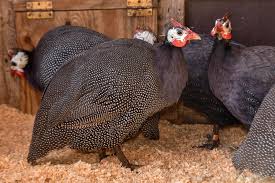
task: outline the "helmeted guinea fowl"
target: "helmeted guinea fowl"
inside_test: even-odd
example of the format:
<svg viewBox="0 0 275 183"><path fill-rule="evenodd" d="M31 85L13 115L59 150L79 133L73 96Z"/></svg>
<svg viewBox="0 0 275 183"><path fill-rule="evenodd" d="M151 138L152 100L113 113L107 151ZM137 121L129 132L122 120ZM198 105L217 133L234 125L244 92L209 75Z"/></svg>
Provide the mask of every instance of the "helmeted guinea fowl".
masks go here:
<svg viewBox="0 0 275 183"><path fill-rule="evenodd" d="M182 93L181 100L185 106L192 108L199 112L206 114L210 122L223 126L233 124L239 121L232 115L218 98L216 98L210 89L208 75L209 63L213 48L214 44L214 39L212 36L204 34L200 34L201 40L202 41L192 42L182 49L183 53L184 53L188 68L188 81L186 86ZM218 131L218 127L215 125L214 130L213 141L202 146L211 149L218 146L219 142ZM233 47L238 47L243 46L236 43L232 44Z"/></svg>
<svg viewBox="0 0 275 183"><path fill-rule="evenodd" d="M216 37L210 61L208 76L211 90L216 97L221 101L232 114L244 124L248 126L250 125L264 97L275 82L275 47L267 46L239 47L240 48L233 47L230 43L232 37L231 32L231 23L228 17L224 16L223 18L216 21L215 26L212 31L212 35Z"/></svg>
<svg viewBox="0 0 275 183"><path fill-rule="evenodd" d="M107 148L113 149L124 166L132 168L135 167L130 164L121 151L120 146L125 140L134 136L144 125L147 119L165 107L177 102L186 83L187 79L187 68L180 48L186 45L190 40L199 38L197 34L173 21L167 32L167 39L166 43L156 48L143 41L132 39L122 39L106 42L92 48L74 58L60 69L58 71L45 90L42 100L40 108L36 116L28 158L28 162L33 163L38 159L46 155L49 151L67 146L74 149L85 150L99 150Z"/></svg>
<svg viewBox="0 0 275 183"><path fill-rule="evenodd" d="M11 58L11 68L12 74L20 76L26 76L26 78L30 83L34 87L41 91L44 89L58 69L64 64L77 54L82 52L96 45L110 40L111 39L102 34L84 27L75 26L67 25L63 25L65 26L60 26L51 30L42 36L36 48L35 48L30 52L23 50L17 49L13 49L9 50L9 54Z"/></svg>
<svg viewBox="0 0 275 183"><path fill-rule="evenodd" d="M253 120L251 127L247 136L245 140L241 144L237 151L234 153L233 162L234 166L238 169L242 170L244 169L248 169L255 173L257 173L266 176L275 176L275 84L273 86L265 97L260 106Z"/></svg>
<svg viewBox="0 0 275 183"><path fill-rule="evenodd" d="M234 123L238 121L226 108L221 101L214 96L209 87L208 72L210 58L213 48L214 43L214 39L211 35L201 34L200 33L201 41L197 41L191 42L189 44L182 48L183 54L184 54L188 69L188 80L185 88L182 93L181 100L185 106L189 107L207 115L209 121L216 123L222 126L227 125ZM218 133L216 125L214 129L213 143L205 144L201 147L206 147L211 149L218 146L219 140ZM152 43L151 39L147 39L148 32L149 31L145 32L146 29L142 29L138 28L137 32L139 39L147 41ZM235 42L231 46L238 47L245 47ZM159 46L156 43L155 46Z"/></svg>

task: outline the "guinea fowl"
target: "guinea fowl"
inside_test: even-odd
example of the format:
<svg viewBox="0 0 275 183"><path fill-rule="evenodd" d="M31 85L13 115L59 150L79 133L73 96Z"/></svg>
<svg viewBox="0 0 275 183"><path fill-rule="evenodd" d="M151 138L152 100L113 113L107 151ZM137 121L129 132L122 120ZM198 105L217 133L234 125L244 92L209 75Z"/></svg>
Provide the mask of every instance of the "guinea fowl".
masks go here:
<svg viewBox="0 0 275 183"><path fill-rule="evenodd" d="M204 34L200 34L201 40L202 41L192 42L182 49L184 55L187 63L188 69L188 80L185 88L183 91L180 101L182 101L184 105L204 114L206 114L209 121L220 126L230 125L239 121L232 115L218 98L216 98L210 89L208 75L209 63L214 44L214 40L212 36ZM199 147L205 147L209 149L213 149L219 145L218 126L214 124L214 127L212 139L209 139L209 142ZM232 46L235 47L241 47L243 46L235 42Z"/></svg>
<svg viewBox="0 0 275 183"><path fill-rule="evenodd" d="M214 96L209 87L208 72L210 57L213 49L214 43L214 39L211 35L201 34L201 41L197 41L191 42L189 44L182 48L182 50L186 60L188 69L188 80L185 88L182 93L180 100L186 106L196 110L207 115L209 121L220 125L221 126L229 125L238 121L226 108L221 101ZM212 149L218 146L219 142L218 130L218 126L215 124L214 130L213 141L198 147L206 147ZM147 29L140 29L140 27L137 31L137 36L139 39L147 41L151 43L151 39L147 38L149 34L148 31L144 33ZM245 47L235 42L231 46L238 47ZM155 46L159 46L156 43Z"/></svg>
<svg viewBox="0 0 275 183"><path fill-rule="evenodd" d="M260 106L254 118L249 131L245 140L241 144L237 151L234 154L233 163L236 168L241 170L248 169L255 173L257 173L266 176L271 176L275 177L275 84L273 86L265 97Z"/></svg>
<svg viewBox="0 0 275 183"><path fill-rule="evenodd" d="M250 126L251 123L264 97L275 82L275 48L270 46L237 47L237 48L232 46L230 42L232 37L231 30L232 30L231 23L227 15L220 19L216 20L215 26L211 33L215 38L215 42L211 56L208 75L210 88L213 93L226 107L230 112L246 126Z"/></svg>
<svg viewBox="0 0 275 183"><path fill-rule="evenodd" d="M22 76L26 76L26 78L33 87L41 91L43 91L53 76L59 68L77 54L82 52L96 45L110 40L109 38L102 34L92 30L82 27L77 26L63 25L65 26L60 26L51 30L42 36L36 48L30 52L24 50L16 49L12 49L8 52L11 59L11 70L12 74L22 77Z"/></svg>
<svg viewBox="0 0 275 183"><path fill-rule="evenodd" d="M85 150L95 150L113 149L116 155L121 162L123 166L133 169L135 166L129 163L120 148L120 146L125 140L135 136L140 129L145 125L147 119L152 116L165 107L169 106L178 101L178 100L187 80L187 69L180 47L184 46L191 40L200 38L199 36L187 28L172 20L172 23L167 32L166 42L157 48L143 41L134 39L122 39L106 42L96 46L82 53L75 57L61 68L60 68L47 87L44 92L40 108L36 116L28 158L28 162L35 164L38 159L44 157L49 151L67 146L74 149Z"/></svg>

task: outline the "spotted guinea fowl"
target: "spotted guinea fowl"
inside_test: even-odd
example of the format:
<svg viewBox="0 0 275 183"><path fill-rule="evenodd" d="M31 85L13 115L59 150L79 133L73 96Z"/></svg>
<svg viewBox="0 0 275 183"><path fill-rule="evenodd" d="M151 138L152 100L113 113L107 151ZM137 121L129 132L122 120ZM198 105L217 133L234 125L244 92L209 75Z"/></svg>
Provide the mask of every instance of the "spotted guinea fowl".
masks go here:
<svg viewBox="0 0 275 183"><path fill-rule="evenodd" d="M44 89L58 69L71 58L77 54L82 52L100 43L111 40L109 38L102 34L92 30L82 27L77 26L63 25L65 26L60 26L51 30L42 36L37 46L34 50L30 52L18 49L13 49L9 50L9 54L11 58L11 73L21 77L25 75L27 80L36 88L41 91Z"/></svg>
<svg viewBox="0 0 275 183"><path fill-rule="evenodd" d="M243 141L238 149L234 154L233 161L234 166L238 169L242 170L244 169L248 169L255 173L260 174L266 176L275 176L275 84L273 86L265 97L260 106L252 122L251 127L247 136L245 140Z"/></svg>
<svg viewBox="0 0 275 183"><path fill-rule="evenodd" d="M200 34L201 41L192 42L182 49L184 55L187 63L188 69L188 81L186 86L182 94L180 101L182 101L184 105L206 115L208 119L211 123L218 124L219 126L216 125L214 125L213 133L212 139L207 143L198 147L204 147L212 149L218 146L219 142L218 130L220 126L230 125L239 121L232 115L218 98L216 98L210 89L208 75L209 63L213 48L214 44L214 40L212 36L204 34ZM244 46L234 42L232 45L234 47L242 47Z"/></svg>
<svg viewBox="0 0 275 183"><path fill-rule="evenodd" d="M201 41L197 41L191 42L189 44L182 48L182 50L186 60L188 69L188 80L185 88L182 93L180 100L186 106L196 110L207 115L209 121L220 125L218 126L223 126L238 122L238 121L226 108L221 101L214 96L209 87L208 72L209 63L214 44L214 39L211 35L201 34L200 33ZM198 147L205 147L211 149L218 146L219 140L218 131L219 127L215 125L214 128L214 133L212 141L211 140L207 143ZM146 28L138 28L137 31L137 36L139 39L147 41L151 43L151 39L147 38L149 34ZM234 47L245 47L238 43L234 42L230 44ZM155 46L159 46L156 43Z"/></svg>
<svg viewBox="0 0 275 183"><path fill-rule="evenodd" d="M103 150L107 148L113 149L124 167L135 168L128 161L120 149L120 145L127 139L133 137L145 124L147 119L155 114L162 109L178 101L178 100L187 80L187 68L180 48L186 45L190 39L199 39L198 35L194 33L189 29L182 26L173 21L167 32L167 41L162 45L155 49L149 44L143 41L134 39L122 39L106 42L78 55L60 69L58 71L45 90L43 96L40 108L36 116L28 158L28 162L33 163L40 158L46 155L49 151L67 146L74 149L85 150Z"/></svg>
<svg viewBox="0 0 275 183"><path fill-rule="evenodd" d="M212 34L215 38L215 42L210 60L208 76L210 88L213 93L226 107L232 114L244 124L248 126L250 125L264 97L275 82L275 47L267 46L240 47L238 48L234 47L230 44L232 36L231 31L232 30L231 23L227 15L216 21L215 26L212 31Z"/></svg>

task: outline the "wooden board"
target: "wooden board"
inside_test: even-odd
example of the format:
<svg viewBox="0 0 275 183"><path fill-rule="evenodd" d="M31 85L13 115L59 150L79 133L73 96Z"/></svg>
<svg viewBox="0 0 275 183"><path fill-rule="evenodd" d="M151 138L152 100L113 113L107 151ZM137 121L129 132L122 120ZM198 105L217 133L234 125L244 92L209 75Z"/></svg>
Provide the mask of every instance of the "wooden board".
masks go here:
<svg viewBox="0 0 275 183"><path fill-rule="evenodd" d="M9 66L7 52L8 48L17 47L16 42L15 26L14 17L14 12L12 8L12 2L10 1L0 1L0 23L1 21L0 28L0 104L4 104L2 103L8 104L14 107L20 108L20 101L19 103L20 95L20 82L18 79L11 77L10 73L9 72Z"/></svg>
<svg viewBox="0 0 275 183"><path fill-rule="evenodd" d="M53 3L53 10L58 11L63 11L63 10L67 11L72 10L76 11L77 10L97 10L116 9L126 9L127 7L127 1L125 0L51 0ZM26 11L26 0L17 0L14 7L16 12L17 11ZM156 0L152 0L152 7L157 7L158 5L158 1ZM38 2L41 1L46 1L44 0L33 0Z"/></svg>
<svg viewBox="0 0 275 183"><path fill-rule="evenodd" d="M159 4L158 13L158 28L159 34L164 34L163 29L164 25L172 18L174 18L181 22L181 23L185 24L184 19L185 21L185 0L161 0Z"/></svg>
<svg viewBox="0 0 275 183"><path fill-rule="evenodd" d="M153 31L157 32L157 9L153 10L153 17L127 17L127 11L123 9L119 9L117 10L94 10L72 11L59 11L55 12L53 19L37 20L26 19L26 12L20 12L16 13L17 38L17 42L19 47L27 50L32 50L37 44L42 35L49 30L56 26L63 25L68 21L73 25L84 26L105 34L113 39L118 38L131 38L135 29L139 25L149 25L153 30Z"/></svg>

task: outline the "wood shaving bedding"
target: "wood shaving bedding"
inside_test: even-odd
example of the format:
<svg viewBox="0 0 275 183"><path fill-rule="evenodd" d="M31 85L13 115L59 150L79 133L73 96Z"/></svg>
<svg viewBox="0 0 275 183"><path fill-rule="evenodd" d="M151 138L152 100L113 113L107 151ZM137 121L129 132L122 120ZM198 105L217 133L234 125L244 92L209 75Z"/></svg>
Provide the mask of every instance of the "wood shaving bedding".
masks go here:
<svg viewBox="0 0 275 183"><path fill-rule="evenodd" d="M22 113L16 109L4 105L0 105L0 182L64 182L68 183L72 182L113 182L122 183L134 182L181 183L206 183L211 182L224 183L234 183L275 182L275 179L255 175L247 171L239 172L232 166L231 159L234 148L238 146L247 133L239 127L232 127L221 130L221 140L222 146L217 149L211 151L192 147L202 143L206 140L205 136L212 131L212 125L174 125L163 119L160 124L160 132L161 136L159 141L151 141L146 139L140 135L135 139L130 140L123 144L122 148L130 162L144 166L134 171L121 167L120 163L115 156L110 156L99 163L97 153L82 153L67 148L57 151L51 152L48 156L43 159L41 164L36 166L29 165L26 161L34 118L34 116Z"/></svg>

